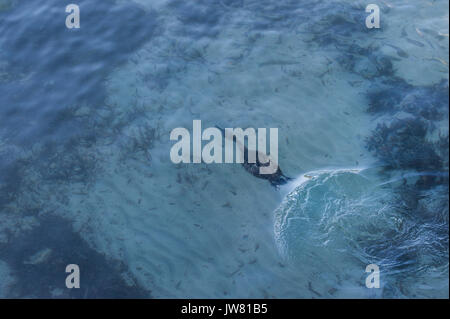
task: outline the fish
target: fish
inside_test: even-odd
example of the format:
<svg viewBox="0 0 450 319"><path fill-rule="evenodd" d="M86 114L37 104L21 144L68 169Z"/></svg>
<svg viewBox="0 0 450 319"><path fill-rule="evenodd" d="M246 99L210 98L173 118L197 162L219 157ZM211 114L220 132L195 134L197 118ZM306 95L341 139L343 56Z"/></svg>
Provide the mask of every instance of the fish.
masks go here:
<svg viewBox="0 0 450 319"><path fill-rule="evenodd" d="M291 65L300 64L300 62L284 60L270 60L260 63L259 64L260 67L263 66L283 65Z"/></svg>
<svg viewBox="0 0 450 319"><path fill-rule="evenodd" d="M384 44L388 46L389 46L396 50L397 55L403 58L408 58L409 56L409 54L400 48L396 46L386 43Z"/></svg>
<svg viewBox="0 0 450 319"><path fill-rule="evenodd" d="M430 59L428 60L434 60L440 62L447 67L450 66L447 64L449 63L444 60L440 58L434 57L433 57Z"/></svg>
<svg viewBox="0 0 450 319"><path fill-rule="evenodd" d="M406 40L410 43L419 47L423 47L426 46L422 43L418 41L412 39L406 38Z"/></svg>

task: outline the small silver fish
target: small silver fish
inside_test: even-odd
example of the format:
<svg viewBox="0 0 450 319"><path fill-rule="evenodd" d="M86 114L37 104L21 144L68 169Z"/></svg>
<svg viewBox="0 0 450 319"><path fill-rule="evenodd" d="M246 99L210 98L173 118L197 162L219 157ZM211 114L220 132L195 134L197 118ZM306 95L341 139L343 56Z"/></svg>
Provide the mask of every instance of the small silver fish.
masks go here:
<svg viewBox="0 0 450 319"><path fill-rule="evenodd" d="M293 61L275 60L271 60L267 61L260 63L259 64L260 67L263 66L283 65L291 65L300 64L300 62Z"/></svg>
<svg viewBox="0 0 450 319"><path fill-rule="evenodd" d="M412 39L406 38L406 40L410 43L419 47L423 47L426 46L422 43L418 41Z"/></svg>
<svg viewBox="0 0 450 319"><path fill-rule="evenodd" d="M386 43L385 43L386 45L391 47L396 50L397 55L403 58L408 58L409 56L409 54L400 48L396 46Z"/></svg>

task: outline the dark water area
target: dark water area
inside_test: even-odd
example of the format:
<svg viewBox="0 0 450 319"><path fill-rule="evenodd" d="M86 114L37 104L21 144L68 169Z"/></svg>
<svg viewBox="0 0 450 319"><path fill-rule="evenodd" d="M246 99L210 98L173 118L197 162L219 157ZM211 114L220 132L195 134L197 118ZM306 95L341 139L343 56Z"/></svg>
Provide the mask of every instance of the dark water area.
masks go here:
<svg viewBox="0 0 450 319"><path fill-rule="evenodd" d="M157 14L146 12L133 4L111 5L111 1L78 1L80 8L83 12L83 28L70 30L61 26L65 19L65 8L71 1L30 1L17 3L12 9L0 13L0 31L3 36L0 40L1 58L6 64L6 71L13 74L19 74L19 78L1 85L2 107L0 116L2 131L2 136L21 146L30 146L34 141L44 142L50 139L60 143L77 134L83 134L88 128L85 121L76 118L75 114L78 107L85 105L94 108L100 108L106 103L103 82L107 73L125 61L130 53L138 49L141 44L151 38L157 27Z"/></svg>
<svg viewBox="0 0 450 319"><path fill-rule="evenodd" d="M30 231L26 231L16 238L5 244L0 245L0 256L11 266L18 278L12 286L10 292L10 298L52 298L56 295L60 298L95 299L100 298L151 298L151 293L123 275L127 271L127 267L124 263L117 260L112 260L94 250L76 233L72 229L70 225L66 220L53 216L46 216L40 219L41 225ZM67 260L83 269L83 282L78 289L67 290L65 285ZM41 255L33 255L37 250Z"/></svg>

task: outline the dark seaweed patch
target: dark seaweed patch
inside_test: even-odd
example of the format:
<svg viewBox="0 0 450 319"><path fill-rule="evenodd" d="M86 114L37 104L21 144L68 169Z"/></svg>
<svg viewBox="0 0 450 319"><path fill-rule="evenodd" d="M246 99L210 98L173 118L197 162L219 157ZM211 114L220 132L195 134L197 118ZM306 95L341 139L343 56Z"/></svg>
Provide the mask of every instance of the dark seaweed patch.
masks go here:
<svg viewBox="0 0 450 319"><path fill-rule="evenodd" d="M383 79L381 83L375 83L372 90L367 93L369 104L368 112L373 114L382 113L392 113L403 111L426 120L439 120L443 118L449 103L448 86L447 81L441 81L440 83L426 87L418 87L409 84L402 79L394 77Z"/></svg>
<svg viewBox="0 0 450 319"><path fill-rule="evenodd" d="M350 48L358 47L357 51L362 53L355 53L351 50L338 56L336 60L341 67L345 70L371 80L382 77L392 76L394 73L393 65L391 59L388 57L378 53L377 51L373 51L369 48L365 48L354 45Z"/></svg>
<svg viewBox="0 0 450 319"><path fill-rule="evenodd" d="M358 36L363 36L370 31L365 25L366 14L363 8L346 3L322 2L314 6L308 13L309 19L308 25L306 30L312 35L312 41L321 46L333 46L347 50L355 41Z"/></svg>
<svg viewBox="0 0 450 319"><path fill-rule="evenodd" d="M449 99L447 82L443 81L437 84L426 87L413 86L398 78L393 77L388 79L382 79L381 84L375 82L376 89L370 90L367 95L369 102L368 112L372 114L393 116L402 113L403 119L394 118L390 123L379 123L376 128L367 139L367 149L371 151L383 162L393 169L412 169L420 172L427 171L448 171L448 136L440 135L438 141L431 141L426 137L435 130L435 121L444 120L448 114L448 107ZM425 177L419 181L420 186L430 185L434 182L441 182L441 178Z"/></svg>
<svg viewBox="0 0 450 319"><path fill-rule="evenodd" d="M379 159L393 169L412 169L420 172L427 171L448 171L448 136L440 135L438 141L430 141L428 136L435 130L436 126L435 122L448 118L448 110L449 98L447 80L430 86L414 86L397 77L393 76L388 78L383 77L376 80L367 95L369 105L368 112L374 115L388 115L394 119L389 122L383 122L378 124L366 141L368 150L373 152ZM433 177L421 178L421 186L432 184L432 181L441 181ZM401 113L401 118L397 117Z"/></svg>
<svg viewBox="0 0 450 319"><path fill-rule="evenodd" d="M373 151L375 155L392 168L403 169L415 169L419 171L432 170L437 170L442 168L442 161L435 151L434 145L426 140L427 127L426 123L416 118L397 120L390 124L380 123L367 140L367 146L369 151Z"/></svg>

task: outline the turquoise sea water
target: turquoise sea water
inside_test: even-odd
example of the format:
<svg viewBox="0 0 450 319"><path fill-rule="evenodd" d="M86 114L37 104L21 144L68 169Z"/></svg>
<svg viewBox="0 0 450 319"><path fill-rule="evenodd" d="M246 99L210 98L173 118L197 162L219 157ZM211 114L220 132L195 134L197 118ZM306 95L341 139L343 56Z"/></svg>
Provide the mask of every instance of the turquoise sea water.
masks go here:
<svg viewBox="0 0 450 319"><path fill-rule="evenodd" d="M366 29L365 1L166 0L34 1L0 0L0 297L37 298L403 298L448 298L448 45L448 1L373 1L380 7L381 29ZM170 159L170 132L177 127L192 129L192 120L200 119L205 127L279 128L279 165L292 182L277 188L245 171L240 164L173 164ZM65 288L67 264L78 264L83 277L80 289ZM81 29L66 29L66 5L73 2L80 6ZM380 268L380 289L367 289L365 268L372 263Z"/></svg>

